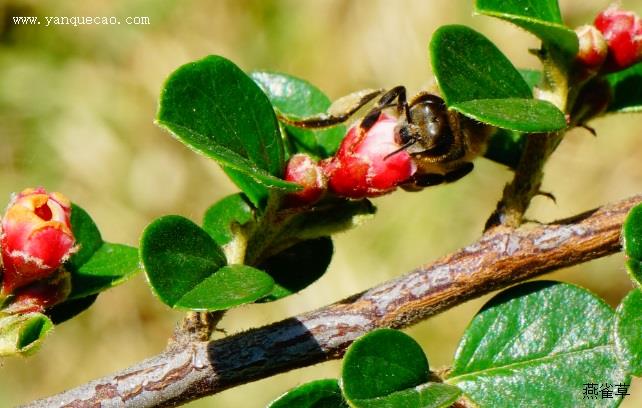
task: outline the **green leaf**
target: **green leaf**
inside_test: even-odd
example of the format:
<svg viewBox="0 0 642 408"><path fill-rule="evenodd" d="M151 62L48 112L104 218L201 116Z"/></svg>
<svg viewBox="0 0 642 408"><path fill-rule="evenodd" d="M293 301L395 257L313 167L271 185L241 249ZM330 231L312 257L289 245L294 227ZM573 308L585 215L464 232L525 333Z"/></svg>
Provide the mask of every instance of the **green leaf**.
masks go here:
<svg viewBox="0 0 642 408"><path fill-rule="evenodd" d="M484 157L488 159L507 166L512 169L516 169L520 159L526 143L526 139L522 133L503 129L499 129L490 137Z"/></svg>
<svg viewBox="0 0 642 408"><path fill-rule="evenodd" d="M105 242L100 247L81 267L71 273L72 281L72 291L69 297L70 299L83 298L117 285L128 279L140 271L138 253L137 249L132 247L120 244L114 244Z"/></svg>
<svg viewBox="0 0 642 408"><path fill-rule="evenodd" d="M239 171L229 168L223 167L224 171L233 183L237 185L242 192L246 195L255 208L262 210L266 208L269 196L269 189L262 184L258 182L253 178Z"/></svg>
<svg viewBox="0 0 642 408"><path fill-rule="evenodd" d="M336 379L322 379L303 384L287 392L269 404L266 408L350 408L343 399L338 383Z"/></svg>
<svg viewBox="0 0 642 408"><path fill-rule="evenodd" d="M313 239L338 233L359 225L376 213L376 208L368 199L349 201L342 199L329 199L315 207L314 211L304 212L298 215L290 222L287 234L298 239Z"/></svg>
<svg viewBox="0 0 642 408"><path fill-rule="evenodd" d="M209 56L201 60L184 65L178 69L168 78L162 91L158 116L158 124L167 129L179 140L194 150L219 162L222 166L230 168L251 176L268 187L288 189L294 188L291 184L279 179L282 175L284 168L284 151L277 121L272 106L263 92L248 76L229 60L219 56Z"/></svg>
<svg viewBox="0 0 642 408"><path fill-rule="evenodd" d="M360 408L433 408L450 407L457 399L461 394L461 390L454 386L441 383L428 382L415 387L395 392L385 396L369 399L354 400L350 401L353 407Z"/></svg>
<svg viewBox="0 0 642 408"><path fill-rule="evenodd" d="M345 398L350 401L382 397L395 392L418 386L428 381L429 373L428 361L419 344L409 336L399 331L388 329L378 329L367 334L358 339L349 347L344 357L342 365L342 387Z"/></svg>
<svg viewBox="0 0 642 408"><path fill-rule="evenodd" d="M532 33L545 43L554 45L571 56L575 56L578 51L578 38L574 31L563 25L557 0L476 0L476 11L482 14L503 19L512 23Z"/></svg>
<svg viewBox="0 0 642 408"><path fill-rule="evenodd" d="M638 63L624 70L613 73L605 76L611 88L612 98L607 109L608 112L638 112L642 111L642 63Z"/></svg>
<svg viewBox="0 0 642 408"><path fill-rule="evenodd" d="M266 72L254 72L249 75L264 91L279 114L294 120L323 113L330 107L331 102L327 96L317 88L308 82L298 78L285 74ZM309 153L322 158L328 157L335 153L346 132L345 126L341 125L330 128L315 130L298 128L290 125L284 125L285 130L295 148L295 152Z"/></svg>
<svg viewBox="0 0 642 408"><path fill-rule="evenodd" d="M27 313L0 317L0 356L19 355L27 356L33 354L40 346L43 340L53 328L53 324L46 315L38 313Z"/></svg>
<svg viewBox="0 0 642 408"><path fill-rule="evenodd" d="M634 289L624 298L616 310L615 327L615 350L622 366L636 376L642 376L642 292L638 289Z"/></svg>
<svg viewBox="0 0 642 408"><path fill-rule="evenodd" d="M173 307L179 302L182 297L221 268L226 265L226 257L220 248L208 234L196 224L181 216L170 215L162 217L152 222L144 231L141 239L140 250L140 257L146 272L149 282L157 296L166 304Z"/></svg>
<svg viewBox="0 0 642 408"><path fill-rule="evenodd" d="M562 23L561 14L557 0L476 0L476 11L482 13L488 12L509 14L551 23Z"/></svg>
<svg viewBox="0 0 642 408"><path fill-rule="evenodd" d="M274 290L261 301L273 301L288 296L305 288L320 278L325 272L330 263L333 252L333 246L331 238L323 237L317 239L302 241L268 259L258 267L267 272L275 281Z"/></svg>
<svg viewBox="0 0 642 408"><path fill-rule="evenodd" d="M98 294L94 294L83 298L75 299L69 299L59 304L54 306L46 311L47 315L56 326L74 317L89 308L94 303L98 296Z"/></svg>
<svg viewBox="0 0 642 408"><path fill-rule="evenodd" d="M611 333L614 314L612 309L600 299L584 289L567 284L543 281L536 281L515 286L494 297L475 317L467 329L459 345L450 377L445 382L460 387L475 404L484 407L510 407L523 405L547 407L567 407L594 406L594 400L583 400L583 384L592 383L628 383L629 375L618 365ZM603 406L618 406L619 400L602 400Z"/></svg>
<svg viewBox="0 0 642 408"><path fill-rule="evenodd" d="M634 259L628 259L625 263L627 271L630 277L633 281L638 287L642 288L642 262Z"/></svg>
<svg viewBox="0 0 642 408"><path fill-rule="evenodd" d="M185 294L175 303L175 307L179 307L194 310L222 310L243 304L253 302L272 292L274 285L274 281L268 274L260 270L244 265L230 265L221 268L213 274L198 284L191 290Z"/></svg>
<svg viewBox="0 0 642 408"><path fill-rule="evenodd" d="M457 25L447 25L440 28L435 32L430 43L431 63L444 98L449 106L463 102L480 99L532 98L532 91L519 72L497 47L483 35L465 26Z"/></svg>
<svg viewBox="0 0 642 408"><path fill-rule="evenodd" d="M526 143L526 139L522 133L505 129L499 129L490 137L484 157L488 159L507 166L513 170L517 167ZM532 89L539 85L542 79L542 72L537 70L519 69L519 73L529 86Z"/></svg>
<svg viewBox="0 0 642 408"><path fill-rule="evenodd" d="M529 86L531 90L532 90L540 84L542 80L542 72L538 70L524 69L517 69L522 77Z"/></svg>
<svg viewBox="0 0 642 408"><path fill-rule="evenodd" d="M72 209L70 221L73 233L79 250L73 254L67 264L72 269L77 269L90 259L93 254L102 246L103 242L101 235L97 227L87 212L76 204L72 204Z"/></svg>
<svg viewBox="0 0 642 408"><path fill-rule="evenodd" d="M104 242L97 227L89 215L79 206L72 204L71 225L79 249L65 265L72 277L72 291L69 296L70 299L81 298L94 294L123 282L138 271L138 258L137 249L123 245Z"/></svg>
<svg viewBox="0 0 642 408"><path fill-rule="evenodd" d="M480 99L457 103L450 106L450 108L479 121L497 127L519 132L532 133L539 133L556 131L566 128L566 120L564 115L559 109L549 102L540 100L511 98L509 99Z"/></svg>
<svg viewBox="0 0 642 408"><path fill-rule="evenodd" d="M226 197L220 200L208 208L204 215L203 222L203 228L214 240L220 247L230 242L234 237L234 233L233 228L240 227L246 224L254 219L254 211L251 205L248 203L247 198L244 194L238 193Z"/></svg>
<svg viewBox="0 0 642 408"><path fill-rule="evenodd" d="M630 210L623 224L622 235L623 248L627 256L638 261L642 261L642 204L639 204Z"/></svg>

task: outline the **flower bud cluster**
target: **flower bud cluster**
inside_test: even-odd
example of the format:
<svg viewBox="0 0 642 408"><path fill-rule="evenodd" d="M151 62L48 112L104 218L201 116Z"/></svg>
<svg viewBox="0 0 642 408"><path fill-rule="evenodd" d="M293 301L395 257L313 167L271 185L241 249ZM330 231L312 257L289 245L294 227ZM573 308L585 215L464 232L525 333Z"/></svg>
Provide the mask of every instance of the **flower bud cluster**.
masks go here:
<svg viewBox="0 0 642 408"><path fill-rule="evenodd" d="M601 65L606 73L624 69L642 60L642 22L637 14L631 11L622 10L618 4L613 4L606 9L599 13L595 19L594 26L583 26L576 29L579 41L579 51L576 59L588 68L599 68Z"/></svg>

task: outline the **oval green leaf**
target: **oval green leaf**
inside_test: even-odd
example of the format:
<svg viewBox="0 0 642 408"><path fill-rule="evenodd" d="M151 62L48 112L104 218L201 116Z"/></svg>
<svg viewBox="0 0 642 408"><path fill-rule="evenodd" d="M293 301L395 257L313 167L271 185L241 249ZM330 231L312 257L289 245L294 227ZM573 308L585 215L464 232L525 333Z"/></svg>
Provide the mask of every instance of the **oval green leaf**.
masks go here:
<svg viewBox="0 0 642 408"><path fill-rule="evenodd" d="M623 248L627 256L638 261L642 261L642 203L632 208L628 214L623 224L622 233Z"/></svg>
<svg viewBox="0 0 642 408"><path fill-rule="evenodd" d="M341 384L345 398L351 401L377 398L420 385L428 381L429 373L428 361L419 344L409 336L399 331L390 329L378 329L363 336L354 342L348 349L343 359Z"/></svg>
<svg viewBox="0 0 642 408"><path fill-rule="evenodd" d="M83 298L75 299L69 299L61 303L54 306L46 311L47 315L56 326L76 316L86 310L94 303L98 296L98 294L94 294Z"/></svg>
<svg viewBox="0 0 642 408"><path fill-rule="evenodd" d="M293 218L286 233L290 236L296 239L313 239L325 236L330 236L362 224L366 220L372 217L376 212L376 207L367 199L348 201L341 199L335 199L329 198L324 200L323 204L315 207L314 211L302 212Z"/></svg>
<svg viewBox="0 0 642 408"><path fill-rule="evenodd" d="M642 262L635 259L628 259L625 263L627 272L634 283L640 288L642 288Z"/></svg>
<svg viewBox="0 0 642 408"><path fill-rule="evenodd" d="M258 86L232 62L220 56L209 56L203 59L184 65L175 71L167 80L162 91L157 121L160 126L167 129L179 140L194 150L217 161L223 166L239 171L252 177L269 187L288 189L295 188L290 184L280 179L284 169L284 151L277 120L270 102Z"/></svg>
<svg viewBox="0 0 642 408"><path fill-rule="evenodd" d="M333 245L330 237L322 237L317 239L302 241L268 259L258 267L265 271L274 279L275 283L273 290L269 295L262 299L262 301L274 301L302 290L320 278L328 268L333 254Z"/></svg>
<svg viewBox="0 0 642 408"><path fill-rule="evenodd" d="M0 356L20 355L27 356L35 353L40 346L43 340L53 328L53 324L47 316L39 313L27 313L0 317Z"/></svg>
<svg viewBox="0 0 642 408"><path fill-rule="evenodd" d="M518 164L525 146L526 139L521 132L512 131L505 129L499 129L490 137L484 157L497 163L505 165L514 170ZM542 76L542 72L537 70L519 69L518 71L529 86L531 90L541 82Z"/></svg>
<svg viewBox="0 0 642 408"><path fill-rule="evenodd" d="M507 166L512 169L516 169L522 155L526 143L526 139L522 133L499 128L489 139L486 151L484 157L488 159Z"/></svg>
<svg viewBox="0 0 642 408"><path fill-rule="evenodd" d="M185 294L175 303L175 307L185 308L192 310L222 310L258 300L271 292L274 286L274 281L268 274L260 270L244 265L231 265L223 267L199 283L195 287Z"/></svg>
<svg viewBox="0 0 642 408"><path fill-rule="evenodd" d="M154 220L144 231L141 239L140 250L140 258L142 262L150 284L155 294L166 304L173 307L186 294L221 268L226 265L226 258L221 249L205 231L191 221L181 216L171 215Z"/></svg>
<svg viewBox="0 0 642 408"><path fill-rule="evenodd" d="M494 44L481 34L465 26L457 25L448 25L440 28L434 33L430 45L431 63L443 96L449 106L463 102L479 99L532 98L532 94L529 86L524 80L519 72L499 49Z"/></svg>
<svg viewBox="0 0 642 408"><path fill-rule="evenodd" d="M540 100L511 98L509 99L481 99L458 103L450 106L450 108L479 121L497 127L514 131L528 133L541 133L561 130L566 127L566 120L564 115L559 109L549 102Z"/></svg>
<svg viewBox="0 0 642 408"><path fill-rule="evenodd" d="M87 212L77 205L72 203L71 224L78 249L65 264L66 269L70 272L72 280L72 291L69 296L70 299L81 298L101 291L121 283L134 274L139 271L137 249L123 245L106 243L102 239L99 230Z"/></svg>
<svg viewBox="0 0 642 408"><path fill-rule="evenodd" d="M457 399L461 394L461 390L454 386L448 384L429 382L404 390L392 393L385 396L371 399L357 400L351 400L352 406L358 408L443 408L450 407Z"/></svg>
<svg viewBox="0 0 642 408"><path fill-rule="evenodd" d="M78 247L78 251L72 255L67 263L68 269L73 270L77 269L90 259L93 254L102 246L103 242L101 235L96 225L87 212L76 204L72 204L72 208L70 221L73 233Z"/></svg>
<svg viewBox="0 0 642 408"><path fill-rule="evenodd" d="M525 69L517 69L522 77L529 86L531 90L532 90L541 83L543 75L541 71L537 70Z"/></svg>
<svg viewBox="0 0 642 408"><path fill-rule="evenodd" d="M330 107L331 102L327 96L316 87L304 80L285 74L266 72L254 72L249 75L264 91L279 114L294 120L323 113ZM299 128L284 124L284 129L292 144L295 152L309 153L321 158L327 158L335 153L346 132L345 126L341 125L325 129L316 130Z"/></svg>
<svg viewBox="0 0 642 408"><path fill-rule="evenodd" d="M545 43L554 45L571 56L575 56L578 51L578 38L574 31L563 25L557 0L539 0L535 1L513 0L476 0L476 11L481 14L499 18L510 22L532 33Z"/></svg>
<svg viewBox="0 0 642 408"><path fill-rule="evenodd" d="M624 298L616 310L615 327L615 350L622 366L636 376L642 376L642 292L638 289L634 289Z"/></svg>
<svg viewBox="0 0 642 408"><path fill-rule="evenodd" d="M608 112L615 112L630 113L642 111L642 63L638 63L624 70L604 76L610 85L612 98L607 109Z"/></svg>
<svg viewBox="0 0 642 408"><path fill-rule="evenodd" d="M223 167L224 171L230 179L248 198L255 208L262 210L266 207L270 193L270 190L263 184L256 181L256 179L249 176L244 173L228 167Z"/></svg>
<svg viewBox="0 0 642 408"><path fill-rule="evenodd" d="M600 383L616 384L627 383L630 377L619 365L616 357L611 333L614 315L613 310L600 299L584 289L567 284L543 281L522 284L507 290L494 297L475 317L467 329L458 347L452 371L446 382L458 386L476 404L483 407L509 407L521 405L549 407L579 407L588 403L583 398L583 384ZM619 399L601 400L603 406L618 406Z"/></svg>
<svg viewBox="0 0 642 408"><path fill-rule="evenodd" d="M253 220L254 216L254 210L244 194L238 193L226 197L220 200L208 208L204 215L203 222L203 228L214 240L220 247L230 242L234 237L233 228L242 226Z"/></svg>
<svg viewBox="0 0 642 408"><path fill-rule="evenodd" d="M299 408L349 408L342 396L338 383L336 379L323 379L310 382L299 386L287 392L269 404L266 408L290 408L294 407Z"/></svg>
<svg viewBox="0 0 642 408"><path fill-rule="evenodd" d="M72 291L69 296L70 299L84 298L90 295L95 294L122 283L140 271L138 252L136 248L125 245L104 242L96 252L79 268L71 273L72 283Z"/></svg>

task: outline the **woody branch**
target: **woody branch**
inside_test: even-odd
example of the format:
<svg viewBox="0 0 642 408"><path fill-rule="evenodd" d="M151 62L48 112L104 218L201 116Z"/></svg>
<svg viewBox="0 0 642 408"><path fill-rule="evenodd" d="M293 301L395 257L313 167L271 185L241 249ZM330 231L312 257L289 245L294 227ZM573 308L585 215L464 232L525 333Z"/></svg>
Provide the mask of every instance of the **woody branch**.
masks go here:
<svg viewBox="0 0 642 408"><path fill-rule="evenodd" d="M371 289L325 307L275 323L214 341L198 341L180 345L118 373L91 382L57 395L30 403L27 407L71 406L76 407L103 404L107 406L158 407L174 406L236 386L290 370L341 357L345 349L358 337L376 328L383 327L401 328L409 326L472 298L551 271L612 254L620 250L620 229L627 212L642 200L642 194L567 219L533 227L499 227L489 231L473 244Z"/></svg>

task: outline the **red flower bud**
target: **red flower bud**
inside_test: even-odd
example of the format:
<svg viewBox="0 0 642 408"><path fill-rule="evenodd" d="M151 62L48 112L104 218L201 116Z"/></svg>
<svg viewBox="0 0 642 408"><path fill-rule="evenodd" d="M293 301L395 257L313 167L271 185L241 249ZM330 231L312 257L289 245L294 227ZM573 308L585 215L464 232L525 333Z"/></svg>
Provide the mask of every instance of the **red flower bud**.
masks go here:
<svg viewBox="0 0 642 408"><path fill-rule="evenodd" d="M324 169L329 180L328 185L330 190L337 195L349 198L359 198L379 196L393 191L396 187L409 179L416 169L410 155L404 150L398 151L400 145L396 143L395 138L397 119L382 113L376 123L367 131L363 132L357 123L352 126L343 140L335 156L324 164Z"/></svg>
<svg viewBox="0 0 642 408"><path fill-rule="evenodd" d="M0 242L4 271L2 279L2 293L7 294L12 293L15 289L35 281L49 277L69 256L73 252L75 242L70 223L71 205L69 200L60 193L53 193L49 194L42 188L25 190L13 197L2 219Z"/></svg>
<svg viewBox="0 0 642 408"><path fill-rule="evenodd" d="M591 68L598 68L606 59L608 51L608 47L603 35L596 27L589 25L585 25L574 29L579 39L579 50L577 56L577 60L584 66Z"/></svg>
<svg viewBox="0 0 642 408"><path fill-rule="evenodd" d="M38 281L16 289L13 294L10 303L2 309L2 312L8 314L22 314L32 312L37 312L42 313L47 309L65 300L71 291L71 278L68 272L59 269L53 276L47 279Z"/></svg>
<svg viewBox="0 0 642 408"><path fill-rule="evenodd" d="M304 187L303 189L295 193L286 195L284 206L288 207L296 207L313 204L319 200L325 192L327 188L327 180L322 168L309 156L305 154L295 154L289 160L286 166L285 175L285 180L296 183Z"/></svg>
<svg viewBox="0 0 642 408"><path fill-rule="evenodd" d="M611 71L623 69L641 60L642 58L642 24L639 17L634 12L621 10L617 4L613 4L597 15L594 25L603 35L607 43L609 50L607 62L607 70Z"/></svg>

